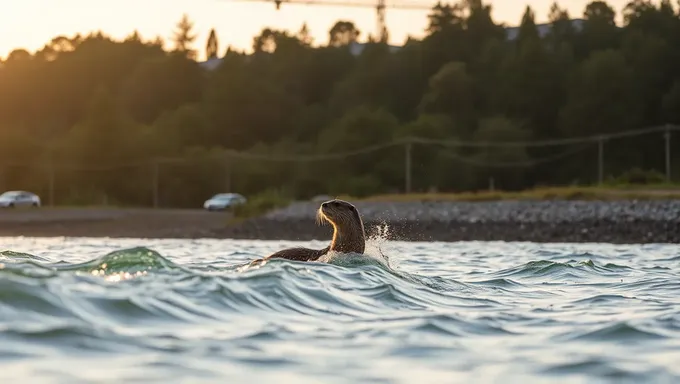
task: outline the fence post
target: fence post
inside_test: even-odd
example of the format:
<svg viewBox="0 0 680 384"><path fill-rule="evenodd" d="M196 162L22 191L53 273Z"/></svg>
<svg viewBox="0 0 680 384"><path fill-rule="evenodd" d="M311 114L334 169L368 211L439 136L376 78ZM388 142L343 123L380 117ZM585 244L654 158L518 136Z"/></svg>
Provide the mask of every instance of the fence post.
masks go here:
<svg viewBox="0 0 680 384"><path fill-rule="evenodd" d="M159 161L155 157L152 161L152 182L153 204L153 208L158 208L159 204Z"/></svg>
<svg viewBox="0 0 680 384"><path fill-rule="evenodd" d="M671 182L671 159L670 138L671 140L670 126L666 125L664 136L665 142L665 166L666 178L666 182Z"/></svg>
<svg viewBox="0 0 680 384"><path fill-rule="evenodd" d="M225 153L223 165L224 163L225 181L225 192L229 193L230 191L231 193L231 168L228 154L226 154Z"/></svg>
<svg viewBox="0 0 680 384"><path fill-rule="evenodd" d="M603 183L604 174L603 167L604 167L603 162L603 153L604 149L603 146L604 142L604 139L602 136L598 137L598 182L601 186Z"/></svg>
<svg viewBox="0 0 680 384"><path fill-rule="evenodd" d="M50 161L48 170L49 174L49 205L53 207L55 206L55 172L53 158L50 154L49 162Z"/></svg>
<svg viewBox="0 0 680 384"><path fill-rule="evenodd" d="M411 157L412 143L409 137L405 145L405 193L407 194L411 193Z"/></svg>

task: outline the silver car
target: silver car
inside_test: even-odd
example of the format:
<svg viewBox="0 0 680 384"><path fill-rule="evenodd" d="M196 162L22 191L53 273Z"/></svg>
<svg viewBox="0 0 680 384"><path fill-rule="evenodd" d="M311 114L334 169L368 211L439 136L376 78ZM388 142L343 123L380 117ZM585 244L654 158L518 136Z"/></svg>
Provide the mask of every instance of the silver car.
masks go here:
<svg viewBox="0 0 680 384"><path fill-rule="evenodd" d="M210 211L216 211L223 210L242 204L246 203L246 198L238 193L221 193L215 195L209 199L204 202L204 208Z"/></svg>
<svg viewBox="0 0 680 384"><path fill-rule="evenodd" d="M8 191L0 194L0 207L7 208L20 207L24 206L37 207L41 207L41 201L40 197L33 193L24 191Z"/></svg>

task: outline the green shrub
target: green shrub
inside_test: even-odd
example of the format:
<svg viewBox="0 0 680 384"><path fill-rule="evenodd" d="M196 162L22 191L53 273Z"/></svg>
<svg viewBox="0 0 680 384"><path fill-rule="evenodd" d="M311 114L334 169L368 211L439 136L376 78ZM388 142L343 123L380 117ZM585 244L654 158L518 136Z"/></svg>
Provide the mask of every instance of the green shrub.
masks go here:
<svg viewBox="0 0 680 384"><path fill-rule="evenodd" d="M638 167L636 167L625 172L618 177L611 180L609 184L618 185L639 185L660 184L665 182L665 176L660 172L653 170L644 170Z"/></svg>

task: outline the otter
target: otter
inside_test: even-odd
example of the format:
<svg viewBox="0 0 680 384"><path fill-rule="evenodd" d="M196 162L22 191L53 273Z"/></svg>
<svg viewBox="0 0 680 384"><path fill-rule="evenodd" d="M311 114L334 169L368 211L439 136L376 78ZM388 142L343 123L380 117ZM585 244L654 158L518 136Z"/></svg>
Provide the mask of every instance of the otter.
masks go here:
<svg viewBox="0 0 680 384"><path fill-rule="evenodd" d="M281 250L262 259L255 260L250 264L276 258L298 261L316 261L321 257L332 251L343 253L354 253L363 254L365 247L365 232L363 222L355 206L346 201L335 199L322 203L317 212L317 223L320 224L327 222L331 224L334 230L331 242L328 247L318 250L301 247L290 248Z"/></svg>

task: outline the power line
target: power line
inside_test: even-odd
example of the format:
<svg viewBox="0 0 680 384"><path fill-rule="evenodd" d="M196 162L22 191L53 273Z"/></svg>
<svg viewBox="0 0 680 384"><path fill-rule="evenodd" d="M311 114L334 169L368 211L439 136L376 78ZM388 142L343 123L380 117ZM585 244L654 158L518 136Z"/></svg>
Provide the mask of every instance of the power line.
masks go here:
<svg viewBox="0 0 680 384"><path fill-rule="evenodd" d="M137 166L146 172L152 172L150 187L153 193L153 207L159 207L160 166L164 164L186 164L210 161L226 167L227 189L230 189L231 177L231 159L236 158L248 160L262 160L272 162L308 162L338 159L346 159L350 157L362 155L401 145L405 146L404 172L405 192L410 192L412 172L411 163L411 148L414 143L429 146L453 147L457 146L482 147L522 147L551 146L581 144L575 148L547 157L515 161L485 161L476 155L462 156L454 152L438 150L438 153L444 157L474 166L482 167L505 168L529 167L561 159L580 152L597 142L598 150L598 180L601 185L604 179L604 141L659 132L664 132L666 181L671 182L671 148L670 144L671 132L680 130L679 126L666 125L617 133L551 140L503 142L475 142L455 140L439 140L415 137L406 137L358 149L343 152L302 155L279 155L262 153L242 152L231 150L218 150L196 156L178 157L153 157L137 161L129 161L113 164L110 159L108 164L77 164L55 163L49 155L44 164L29 163L13 164L0 162L0 175L9 167L34 168L43 169L47 174L50 201L54 204L54 198L57 170L61 169L76 172L120 170ZM49 150L49 146L42 144Z"/></svg>
<svg viewBox="0 0 680 384"><path fill-rule="evenodd" d="M590 142L606 141L620 138L636 136L647 134L665 132L676 131L680 130L680 126L672 126L666 125L642 129L626 131L617 133L593 135L592 136L568 138L547 140L495 142L451 140L441 140L412 137L412 143L430 144L457 147L526 147L557 146Z"/></svg>
<svg viewBox="0 0 680 384"><path fill-rule="evenodd" d="M385 17L385 8L391 8L421 10L431 10L436 4L428 5L416 2L403 2L389 3L385 0L375 0L375 2L354 1L346 0L223 0L234 2L266 2L274 4L278 11L282 4L311 5L319 5L345 7L368 7L376 9L377 21L377 35L380 41L386 41L387 37L386 35L387 31Z"/></svg>
<svg viewBox="0 0 680 384"><path fill-rule="evenodd" d="M227 155L244 159L259 160L277 161L286 162L306 162L326 160L339 159L356 156L407 143L407 140L396 140L389 143L375 145L352 151L336 153L295 156L280 156L242 152L231 151L227 151Z"/></svg>
<svg viewBox="0 0 680 384"><path fill-rule="evenodd" d="M245 159L279 162L305 162L345 158L372 152L397 145L412 144L438 145L448 147L494 147L498 148L509 147L530 147L553 146L594 143L621 138L661 132L680 131L680 126L673 126L667 125L643 129L633 130L610 134L605 134L582 137L549 140L527 141L497 142L485 142L454 140L442 140L414 137L406 137L383 144L375 145L352 151L326 154L321 154L286 156L281 156L249 153L247 152L227 151L228 156L237 157Z"/></svg>
<svg viewBox="0 0 680 384"><path fill-rule="evenodd" d="M344 7L378 8L379 4L372 2L359 1L339 0L283 0L279 1L275 0L221 0L227 2L259 2L272 3L279 9L282 4L303 5L320 5ZM386 8L409 9L431 10L435 5L436 3L429 5L417 2L403 2L389 3L385 2L383 6Z"/></svg>
<svg viewBox="0 0 680 384"><path fill-rule="evenodd" d="M454 153L446 152L439 153L444 157L459 161L474 166L481 167L504 168L510 168L529 167L559 160L584 151L592 146L592 143L586 143L576 148L556 155L539 158L534 158L530 160L520 161L504 161L500 162L482 161L477 160L473 157L465 157Z"/></svg>
<svg viewBox="0 0 680 384"><path fill-rule="evenodd" d="M86 166L71 164L50 163L57 167L84 170L102 170L117 169L142 165L154 162L159 164L168 163L180 163L199 162L209 160L223 160L227 158L237 158L249 160L261 160L275 162L309 162L347 158L365 154L400 145L412 144L433 145L448 147L496 148L543 147L593 143L600 143L611 140L622 138L662 132L669 134L674 131L680 131L680 126L667 125L608 134L603 134L581 137L548 140L526 141L498 141L490 142L457 140L453 139L435 139L416 137L406 137L349 151L331 153L298 155L283 155L256 153L243 151L225 150L211 154L198 157L156 157L151 160L129 161L113 165L90 165ZM24 167L33 165L25 163L14 163L0 162L0 166L13 167ZM48 144L36 141L36 145L40 145L49 150ZM450 155L459 157L459 155Z"/></svg>

